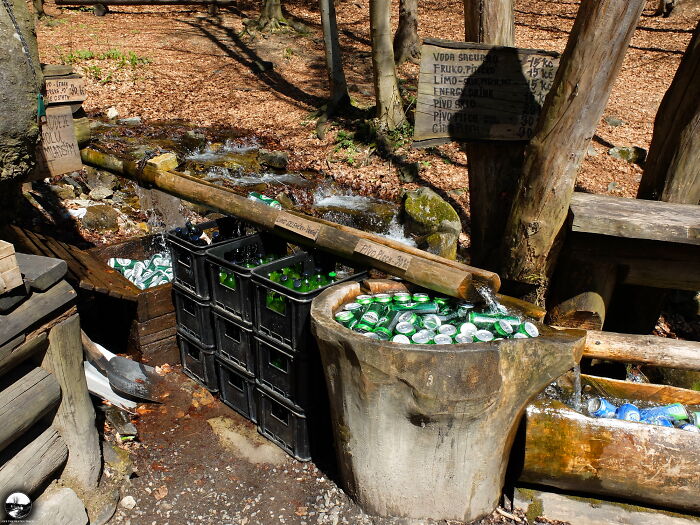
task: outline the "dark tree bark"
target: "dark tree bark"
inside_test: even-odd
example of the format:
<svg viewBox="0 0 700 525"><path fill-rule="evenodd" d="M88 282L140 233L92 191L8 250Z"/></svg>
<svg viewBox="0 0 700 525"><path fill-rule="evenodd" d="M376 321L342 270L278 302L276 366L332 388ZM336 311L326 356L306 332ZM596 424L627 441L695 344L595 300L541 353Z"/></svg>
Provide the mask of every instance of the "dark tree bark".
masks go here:
<svg viewBox="0 0 700 525"><path fill-rule="evenodd" d="M282 13L281 0L264 0L262 9L258 21L258 28L262 31L273 31L279 29L281 25L286 25L287 23Z"/></svg>
<svg viewBox="0 0 700 525"><path fill-rule="evenodd" d="M418 37L418 0L400 0L399 5L399 21L397 30L394 36L393 46L395 62L398 66L407 60L411 60L415 61L420 55L420 45Z"/></svg>
<svg viewBox="0 0 700 525"><path fill-rule="evenodd" d="M347 89L347 84L343 66L341 49L340 49L335 6L333 0L319 0L319 4L323 34L327 69L328 71L330 94L326 116L331 116L337 111L344 107L349 106L350 100Z"/></svg>

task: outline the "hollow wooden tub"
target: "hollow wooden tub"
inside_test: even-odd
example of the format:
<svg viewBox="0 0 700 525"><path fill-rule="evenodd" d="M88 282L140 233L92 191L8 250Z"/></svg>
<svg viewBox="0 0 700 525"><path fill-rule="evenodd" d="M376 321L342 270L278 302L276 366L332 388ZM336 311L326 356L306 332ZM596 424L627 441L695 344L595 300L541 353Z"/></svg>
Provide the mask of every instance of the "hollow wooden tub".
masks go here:
<svg viewBox="0 0 700 525"><path fill-rule="evenodd" d="M558 401L538 400L527 407L525 422L525 450L523 466L519 481L550 486L569 491L582 492L685 511L700 512L700 435L679 429L613 419L593 418L572 409ZM677 402L683 403L691 410L700 410L700 392L661 385L633 383L593 376L582 375L582 386L593 394L611 398L648 401L662 405Z"/></svg>
<svg viewBox="0 0 700 525"><path fill-rule="evenodd" d="M509 453L519 421L527 405L544 387L579 362L586 332L576 330L556 331L540 325L541 336L533 339L454 345L406 345L368 339L342 326L332 316L342 305L360 294L360 283L348 283L330 288L313 301L311 312L313 332L318 342L328 390L341 477L345 490L368 512L384 516L470 521L491 513L496 506L501 493ZM396 283L387 282L387 287L402 288Z"/></svg>

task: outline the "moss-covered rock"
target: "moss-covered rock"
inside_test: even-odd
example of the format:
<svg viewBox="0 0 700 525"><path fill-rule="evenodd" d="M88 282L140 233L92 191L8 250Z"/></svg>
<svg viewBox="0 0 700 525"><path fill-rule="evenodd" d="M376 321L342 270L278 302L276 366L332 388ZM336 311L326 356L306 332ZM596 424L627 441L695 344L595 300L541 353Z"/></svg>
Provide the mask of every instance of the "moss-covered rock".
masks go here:
<svg viewBox="0 0 700 525"><path fill-rule="evenodd" d="M423 187L407 194L404 203L404 223L407 234L413 234L419 236L419 247L448 258L455 259L458 239L461 229L461 222L457 213L452 206L432 190L427 187Z"/></svg>
<svg viewBox="0 0 700 525"><path fill-rule="evenodd" d="M456 260L457 240L456 236L452 233L438 232L430 235L425 238L425 242L427 246L428 251L435 254L452 260Z"/></svg>

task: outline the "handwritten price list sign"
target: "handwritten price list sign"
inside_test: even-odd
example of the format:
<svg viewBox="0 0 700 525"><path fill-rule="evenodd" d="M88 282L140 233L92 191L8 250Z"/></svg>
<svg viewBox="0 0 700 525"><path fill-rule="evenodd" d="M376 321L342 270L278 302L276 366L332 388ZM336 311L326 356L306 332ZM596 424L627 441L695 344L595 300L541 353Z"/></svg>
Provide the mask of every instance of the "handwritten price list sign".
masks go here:
<svg viewBox="0 0 700 525"><path fill-rule="evenodd" d="M407 270L412 260L412 257L400 251L364 239L360 239L355 246L354 252L364 255L371 259L373 259L403 270Z"/></svg>
<svg viewBox="0 0 700 525"><path fill-rule="evenodd" d="M477 140L528 140L532 135L544 100L552 85L559 62L558 54L553 52L427 39L422 46L420 71L415 123L414 146L423 147L454 141Z"/></svg>
<svg viewBox="0 0 700 525"><path fill-rule="evenodd" d="M45 101L47 104L60 103L81 102L87 99L87 95L85 89L85 83L83 78L46 78L46 92Z"/></svg>
<svg viewBox="0 0 700 525"><path fill-rule="evenodd" d="M322 225L306 219L291 214L286 212L281 212L275 221L275 226L288 230L315 241L319 234Z"/></svg>
<svg viewBox="0 0 700 525"><path fill-rule="evenodd" d="M47 121L41 128L41 153L51 175L54 176L82 169L82 165L79 148L75 136L72 113L70 106L47 107L46 113Z"/></svg>

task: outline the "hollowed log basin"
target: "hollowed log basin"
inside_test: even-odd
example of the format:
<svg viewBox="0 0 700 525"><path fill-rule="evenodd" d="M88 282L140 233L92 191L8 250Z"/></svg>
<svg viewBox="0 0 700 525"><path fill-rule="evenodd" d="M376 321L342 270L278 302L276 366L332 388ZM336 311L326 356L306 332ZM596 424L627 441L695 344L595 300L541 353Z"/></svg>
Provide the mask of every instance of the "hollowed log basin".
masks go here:
<svg viewBox="0 0 700 525"><path fill-rule="evenodd" d="M554 330L540 325L541 334L539 338L455 345L410 345L371 340L347 329L333 319L334 312L361 292L359 283L347 283L327 289L313 301L311 311L313 332L318 342L328 389L341 479L346 491L366 512L383 516L471 521L491 513L496 507L502 488L509 453L519 421L528 403L548 384L579 362L586 332L575 330Z"/></svg>
<svg viewBox="0 0 700 525"><path fill-rule="evenodd" d="M558 401L539 400L527 407L524 467L519 481L546 485L569 491L582 492L685 511L700 512L700 434L682 430L614 419L597 419L576 411ZM691 411L700 410L700 392L661 385L633 383L593 376L582 375L582 384L585 391L621 402L647 401L660 405L681 402Z"/></svg>

